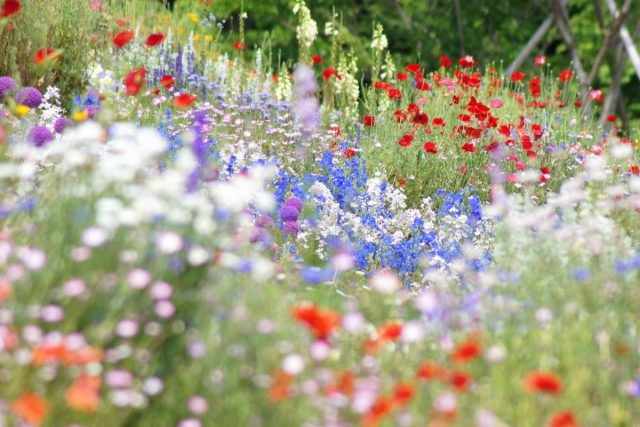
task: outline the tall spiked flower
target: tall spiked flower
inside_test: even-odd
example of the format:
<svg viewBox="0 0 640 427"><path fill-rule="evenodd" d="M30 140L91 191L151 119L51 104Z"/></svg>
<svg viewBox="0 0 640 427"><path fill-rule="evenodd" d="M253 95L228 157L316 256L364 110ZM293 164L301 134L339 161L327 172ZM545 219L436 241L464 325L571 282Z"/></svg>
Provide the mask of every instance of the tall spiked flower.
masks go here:
<svg viewBox="0 0 640 427"><path fill-rule="evenodd" d="M297 0L293 8L294 15L298 15L299 19L299 23L296 30L296 34L300 47L301 52L300 56L304 60L308 59L310 49L313 42L316 38L318 33L317 23L312 19L310 11L304 0Z"/></svg>
<svg viewBox="0 0 640 427"><path fill-rule="evenodd" d="M314 131L319 125L319 102L315 95L318 88L314 73L306 64L301 64L296 67L294 74L295 100L295 114L299 122L304 133L308 134Z"/></svg>

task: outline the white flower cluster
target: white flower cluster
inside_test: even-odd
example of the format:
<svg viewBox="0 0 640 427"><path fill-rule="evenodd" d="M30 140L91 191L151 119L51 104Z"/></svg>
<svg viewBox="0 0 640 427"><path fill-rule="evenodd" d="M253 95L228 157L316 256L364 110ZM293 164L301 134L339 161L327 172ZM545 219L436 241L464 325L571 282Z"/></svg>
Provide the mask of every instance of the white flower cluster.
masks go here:
<svg viewBox="0 0 640 427"><path fill-rule="evenodd" d="M312 19L311 14L304 0L299 0L294 4L293 11L294 15L299 15L299 24L296 30L297 41L307 49L309 49L316 38L318 34L318 30L316 22Z"/></svg>
<svg viewBox="0 0 640 427"><path fill-rule="evenodd" d="M336 93L339 95L343 95L346 97L345 114L351 121L356 121L358 114L359 86L358 82L355 76L358 70L355 57L353 53L348 60L345 56L342 56L337 68L337 73L341 75L341 79L336 80Z"/></svg>
<svg viewBox="0 0 640 427"><path fill-rule="evenodd" d="M382 25L378 23L375 28L373 34L371 46L372 49L380 52L388 47L388 41L386 35L384 34L384 30Z"/></svg>
<svg viewBox="0 0 640 427"><path fill-rule="evenodd" d="M39 125L43 125L52 128L56 120L63 115L63 110L60 104L60 98L59 89L55 87L49 86L43 96L43 100L39 107L41 113L39 121Z"/></svg>

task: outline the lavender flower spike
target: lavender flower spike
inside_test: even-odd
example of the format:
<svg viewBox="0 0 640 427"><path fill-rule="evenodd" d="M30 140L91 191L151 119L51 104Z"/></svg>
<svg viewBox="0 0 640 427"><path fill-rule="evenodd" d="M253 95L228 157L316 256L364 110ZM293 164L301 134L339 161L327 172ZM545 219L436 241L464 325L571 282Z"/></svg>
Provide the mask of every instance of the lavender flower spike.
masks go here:
<svg viewBox="0 0 640 427"><path fill-rule="evenodd" d="M304 132L312 133L319 125L319 102L315 95L318 88L314 73L307 65L301 64L296 67L294 74L295 96L295 114Z"/></svg>

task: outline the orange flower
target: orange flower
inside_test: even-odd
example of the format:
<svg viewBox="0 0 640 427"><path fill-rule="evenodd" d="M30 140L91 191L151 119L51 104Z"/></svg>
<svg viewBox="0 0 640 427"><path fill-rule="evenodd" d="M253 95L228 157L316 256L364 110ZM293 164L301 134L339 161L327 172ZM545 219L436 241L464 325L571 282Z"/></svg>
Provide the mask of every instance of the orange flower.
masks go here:
<svg viewBox="0 0 640 427"><path fill-rule="evenodd" d="M349 371L345 371L339 375L334 384L328 387L325 392L327 396L334 394L341 394L345 396L351 396L354 390L355 380L355 375Z"/></svg>
<svg viewBox="0 0 640 427"><path fill-rule="evenodd" d="M12 288L11 283L5 280L1 279L0 280L0 304L1 304L9 298L11 297L12 293Z"/></svg>
<svg viewBox="0 0 640 427"><path fill-rule="evenodd" d="M417 373L417 377L422 380L441 379L446 378L447 372L445 368L441 365L435 362L424 362L418 369Z"/></svg>
<svg viewBox="0 0 640 427"><path fill-rule="evenodd" d="M197 99L197 96L186 93L183 93L174 98L173 103L176 108L183 109L187 108L193 104Z"/></svg>
<svg viewBox="0 0 640 427"><path fill-rule="evenodd" d="M318 339L326 339L339 324L341 319L339 314L330 310L326 310L311 304L306 304L294 307L292 315L298 321L307 325L312 331Z"/></svg>
<svg viewBox="0 0 640 427"><path fill-rule="evenodd" d="M290 386L293 381L293 376L283 371L278 370L273 374L272 379L271 385L268 392L269 398L272 402L278 402L288 398L291 394Z"/></svg>
<svg viewBox="0 0 640 427"><path fill-rule="evenodd" d="M103 357L103 353L100 349L86 348L75 350L69 350L62 344L56 345L44 345L35 349L32 354L32 363L35 365L61 363L67 366L80 365L84 365L88 363L101 361Z"/></svg>
<svg viewBox="0 0 640 427"><path fill-rule="evenodd" d="M45 418L49 408L48 402L39 396L31 392L25 392L17 399L11 403L11 410L18 416L28 423L37 426L41 424Z"/></svg>
<svg viewBox="0 0 640 427"><path fill-rule="evenodd" d="M561 394L563 387L561 380L553 373L540 371L534 371L526 375L524 379L523 385L526 390L533 392L538 392L556 395Z"/></svg>
<svg viewBox="0 0 640 427"><path fill-rule="evenodd" d="M36 64L40 65L58 60L61 55L60 51L51 48L39 49L34 55L33 59Z"/></svg>
<svg viewBox="0 0 640 427"><path fill-rule="evenodd" d="M402 327L399 323L393 322L388 322L380 327L378 330L379 335L381 340L391 341L395 341L400 338L402 331Z"/></svg>
<svg viewBox="0 0 640 427"><path fill-rule="evenodd" d="M125 31L118 33L113 39L113 45L119 48L122 48L134 39L135 35L136 34L132 31Z"/></svg>
<svg viewBox="0 0 640 427"><path fill-rule="evenodd" d="M549 424L550 427L580 427L579 423L574 416L570 411L564 411L554 414L552 417Z"/></svg>
<svg viewBox="0 0 640 427"><path fill-rule="evenodd" d="M65 394L65 401L69 407L75 410L83 412L91 413L96 411L99 404L99 390L101 382L100 378L96 376L79 376L76 380L67 390Z"/></svg>
<svg viewBox="0 0 640 427"><path fill-rule="evenodd" d="M451 360L455 363L465 363L470 361L481 355L482 349L478 339L473 337L471 337L465 341L460 344L454 351L451 355Z"/></svg>

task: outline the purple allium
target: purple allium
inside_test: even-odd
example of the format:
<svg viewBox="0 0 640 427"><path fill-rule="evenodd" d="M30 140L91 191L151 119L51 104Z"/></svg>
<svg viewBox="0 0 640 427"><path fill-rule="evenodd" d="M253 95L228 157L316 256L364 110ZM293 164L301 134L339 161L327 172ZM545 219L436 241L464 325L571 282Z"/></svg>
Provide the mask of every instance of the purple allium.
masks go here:
<svg viewBox="0 0 640 427"><path fill-rule="evenodd" d="M16 83L14 79L10 77L6 76L2 76L1 78L0 76L0 98L3 98L7 92L8 93L11 90L16 86Z"/></svg>
<svg viewBox="0 0 640 427"><path fill-rule="evenodd" d="M285 221L283 224L283 234L286 235L290 235L294 236L298 234L299 228L298 223L294 221Z"/></svg>
<svg viewBox="0 0 640 427"><path fill-rule="evenodd" d="M73 127L74 124L72 120L68 118L64 117L61 117L56 120L54 124L54 128L55 132L60 134L67 128Z"/></svg>
<svg viewBox="0 0 640 427"><path fill-rule="evenodd" d="M40 147L53 140L54 138L52 134L47 127L43 126L35 126L29 131L28 138L29 141L35 144L36 147Z"/></svg>
<svg viewBox="0 0 640 427"><path fill-rule="evenodd" d="M296 197L292 197L288 199L287 199L284 204L286 206L292 206L294 207L299 211L297 212L301 212L303 204L302 200Z"/></svg>
<svg viewBox="0 0 640 427"><path fill-rule="evenodd" d="M280 210L280 217L283 222L292 221L297 221L300 213L298 209L296 209L296 207L292 205L284 205Z"/></svg>
<svg viewBox="0 0 640 427"><path fill-rule="evenodd" d="M17 103L26 106L30 108L34 108L38 107L41 103L43 98L41 92L37 88L33 87L24 87L18 91L15 98Z"/></svg>

